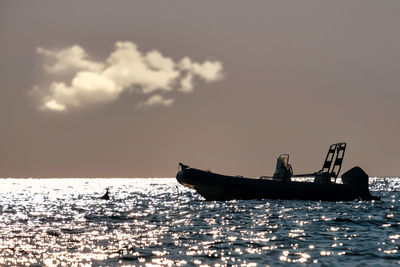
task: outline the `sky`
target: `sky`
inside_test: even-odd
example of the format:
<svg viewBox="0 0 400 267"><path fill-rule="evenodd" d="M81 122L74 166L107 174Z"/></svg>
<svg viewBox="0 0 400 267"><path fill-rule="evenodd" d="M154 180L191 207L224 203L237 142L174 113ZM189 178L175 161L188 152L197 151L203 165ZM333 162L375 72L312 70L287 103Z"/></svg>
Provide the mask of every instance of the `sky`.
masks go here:
<svg viewBox="0 0 400 267"><path fill-rule="evenodd" d="M0 177L175 177L179 162L198 168L226 174L250 176L273 175L278 154L289 153L295 174L320 170L329 145L338 142L348 142L342 172L358 164L371 176L400 175L400 2L396 0L322 1L174 1L18 1L0 1Z"/></svg>

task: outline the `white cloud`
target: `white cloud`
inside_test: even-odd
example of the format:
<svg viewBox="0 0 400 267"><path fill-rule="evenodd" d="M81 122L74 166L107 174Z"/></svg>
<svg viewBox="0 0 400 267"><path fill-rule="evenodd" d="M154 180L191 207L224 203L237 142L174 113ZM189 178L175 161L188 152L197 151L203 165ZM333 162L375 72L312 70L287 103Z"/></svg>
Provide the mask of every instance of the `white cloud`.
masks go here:
<svg viewBox="0 0 400 267"><path fill-rule="evenodd" d="M51 84L49 94L45 98L45 102L43 108L52 110L63 111L70 107L78 107L82 105L89 104L109 102L117 99L122 90L122 88L115 84L115 82L99 74L91 72L82 71L76 74L72 81L71 86L69 86L62 82L55 82Z"/></svg>
<svg viewBox="0 0 400 267"><path fill-rule="evenodd" d="M222 63L218 61L206 61L201 64L200 63L192 62L190 58L186 57L180 61L180 68L184 70L186 70L195 75L197 75L209 82L217 81L223 78L222 72L223 68Z"/></svg>
<svg viewBox="0 0 400 267"><path fill-rule="evenodd" d="M193 79L193 75L190 73L189 72L186 76L181 79L180 86L181 86L178 90L182 92L189 93L193 92L194 90Z"/></svg>
<svg viewBox="0 0 400 267"><path fill-rule="evenodd" d="M43 107L44 108L45 108L57 111L63 111L65 110L65 106L61 104L60 104L54 100L49 100L51 101L46 102Z"/></svg>
<svg viewBox="0 0 400 267"><path fill-rule="evenodd" d="M36 49L37 53L45 56L54 63L45 67L48 72L53 73L61 73L70 71L83 70L99 71L105 66L101 63L89 60L89 57L85 51L78 45L74 45L60 50L50 50L39 47Z"/></svg>
<svg viewBox="0 0 400 267"><path fill-rule="evenodd" d="M172 91L172 85L180 75L179 70L176 69L174 61L168 57L164 57L159 51L153 51L146 54L143 54L138 50L136 45L130 42L117 42L115 46L115 50L107 60L109 66L104 70L103 75L113 80L123 88L134 87L138 87L144 93L150 93L159 90Z"/></svg>
<svg viewBox="0 0 400 267"><path fill-rule="evenodd" d="M170 94L174 91L189 93L194 91L194 80L196 76L207 82L214 82L222 79L222 62L206 60L202 63L193 62L190 58L186 57L177 62L155 50L145 53L139 51L137 45L131 42L116 42L114 50L104 63L91 60L87 53L80 46L76 45L59 50L52 50L37 48L37 53L44 56L54 64L45 66L45 70L51 74L73 73L73 78L69 84L63 81L52 82L47 90L41 90L42 100L41 108L48 110L61 111L66 111L71 109L98 103L112 102L118 99L123 91L134 90L140 94L153 94L144 102L137 105L142 107L159 106L170 106L175 102L172 97L164 98L163 94ZM35 92L39 90L36 87Z"/></svg>
<svg viewBox="0 0 400 267"><path fill-rule="evenodd" d="M174 103L174 99L165 99L162 95L156 94L147 99L145 102L141 103L139 103L138 107L143 107L160 106L170 106Z"/></svg>

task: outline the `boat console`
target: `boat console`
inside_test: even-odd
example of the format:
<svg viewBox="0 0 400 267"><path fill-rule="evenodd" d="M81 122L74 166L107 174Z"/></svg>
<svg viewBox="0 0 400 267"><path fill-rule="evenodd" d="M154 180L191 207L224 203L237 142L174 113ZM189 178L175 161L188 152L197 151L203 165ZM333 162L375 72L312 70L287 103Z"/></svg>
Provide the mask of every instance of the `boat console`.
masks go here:
<svg viewBox="0 0 400 267"><path fill-rule="evenodd" d="M290 164L289 163L289 154L283 154L279 156L277 160L276 168L275 172L273 176L273 179L284 181L290 181L292 176L293 176L293 170Z"/></svg>
<svg viewBox="0 0 400 267"><path fill-rule="evenodd" d="M332 144L329 149L321 169L317 172L305 174L298 174L294 175L293 170L289 162L289 154L283 154L278 157L275 172L273 176L261 176L260 179L271 178L274 180L285 181L287 182L291 180L292 177L314 177L314 183L322 183L326 184L331 183L336 183L336 180L340 172L346 148L346 143L342 142L340 143Z"/></svg>

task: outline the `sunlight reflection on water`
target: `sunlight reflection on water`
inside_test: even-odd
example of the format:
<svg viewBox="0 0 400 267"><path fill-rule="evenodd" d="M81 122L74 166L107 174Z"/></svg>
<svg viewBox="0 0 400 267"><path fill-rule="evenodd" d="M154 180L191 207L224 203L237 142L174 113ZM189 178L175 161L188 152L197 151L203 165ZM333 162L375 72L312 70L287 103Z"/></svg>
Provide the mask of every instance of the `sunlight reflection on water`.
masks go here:
<svg viewBox="0 0 400 267"><path fill-rule="evenodd" d="M383 201L361 202L327 202L266 200L207 202L193 191L178 185L175 179L2 179L0 190L0 265L73 265L156 265L182 266L187 264L196 265L224 266L229 265L243 266L298 264L326 264L391 265L400 264L400 238L399 201L400 179L371 178L371 189L381 195ZM111 201L98 199L110 185Z"/></svg>

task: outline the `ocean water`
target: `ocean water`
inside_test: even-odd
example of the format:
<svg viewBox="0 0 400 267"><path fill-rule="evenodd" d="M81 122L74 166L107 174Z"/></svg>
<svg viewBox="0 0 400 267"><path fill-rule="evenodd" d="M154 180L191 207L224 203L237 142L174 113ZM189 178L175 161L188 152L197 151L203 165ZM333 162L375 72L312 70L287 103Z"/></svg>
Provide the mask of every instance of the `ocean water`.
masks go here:
<svg viewBox="0 0 400 267"><path fill-rule="evenodd" d="M214 202L204 201L195 191L182 187L173 178L161 179L0 179L0 266L202 266L278 266L282 265L311 266L391 266L400 265L400 178L371 178L370 183L371 193L382 196L382 201L362 202L328 202L265 200ZM98 199L110 186L111 200Z"/></svg>

